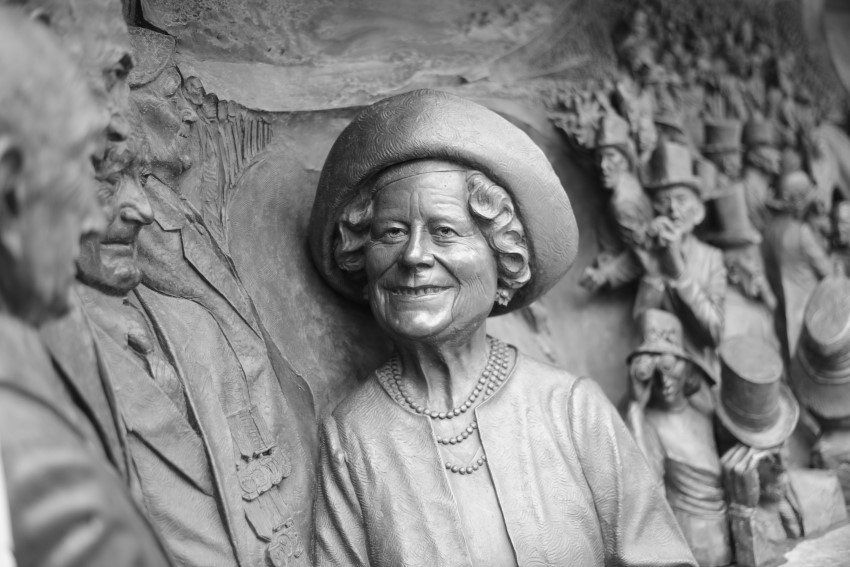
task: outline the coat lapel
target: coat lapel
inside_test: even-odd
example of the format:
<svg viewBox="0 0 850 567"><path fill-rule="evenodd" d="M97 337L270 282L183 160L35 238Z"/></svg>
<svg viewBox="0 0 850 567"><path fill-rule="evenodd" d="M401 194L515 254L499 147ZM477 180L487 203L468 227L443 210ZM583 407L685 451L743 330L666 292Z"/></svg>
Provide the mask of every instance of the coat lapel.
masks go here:
<svg viewBox="0 0 850 567"><path fill-rule="evenodd" d="M67 316L44 326L41 331L41 337L56 366L76 398L78 404L91 421L107 452L110 460L124 478L128 478L128 466L126 450L126 441L123 436L123 432L116 418L117 408L109 378L104 371L100 355L92 336L93 328L85 314L78 295L74 293L72 310Z"/></svg>
<svg viewBox="0 0 850 567"><path fill-rule="evenodd" d="M101 345L105 363L111 374L118 397L123 419L129 433L137 436L154 451L178 470L203 493L213 496L213 489L207 456L200 438L167 396L157 385L139 360L127 349L118 344L113 338L97 327L95 332Z"/></svg>
<svg viewBox="0 0 850 567"><path fill-rule="evenodd" d="M244 537L231 520L242 507L242 491L236 480L236 475L229 472L235 467L231 462L224 462L222 455L232 454L229 426L220 409L220 403L216 390L212 385L195 379L197 377L210 378L209 369L204 366L205 362L185 355L186 347L171 338L191 336L193 330L188 327L180 317L161 317L159 313L170 310L172 301L186 301L160 294L142 285L135 290L135 296L154 324L166 350L184 384L189 406L196 417L202 442L206 449L212 469L214 485L223 509L223 516L229 536L241 564L248 564L251 559L241 556L244 546L241 542Z"/></svg>

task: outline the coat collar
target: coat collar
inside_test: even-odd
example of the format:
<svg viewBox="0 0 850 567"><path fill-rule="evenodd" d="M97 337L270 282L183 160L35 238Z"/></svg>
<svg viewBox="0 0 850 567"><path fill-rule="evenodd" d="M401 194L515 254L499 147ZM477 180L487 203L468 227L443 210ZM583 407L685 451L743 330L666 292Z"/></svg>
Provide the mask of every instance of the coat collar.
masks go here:
<svg viewBox="0 0 850 567"><path fill-rule="evenodd" d="M72 428L73 432L87 440L86 427L78 414L70 406L68 391L64 388L36 329L7 314L0 313L0 384L9 387L37 400L49 408Z"/></svg>
<svg viewBox="0 0 850 567"><path fill-rule="evenodd" d="M111 382L105 370L101 356L93 337L92 324L85 311L85 297L100 293L77 282L72 298L72 311L61 319L47 324L41 330L41 336L52 358L70 389L76 394L77 402L90 418L108 453L110 460L126 480L129 474L125 438L117 417L118 411Z"/></svg>
<svg viewBox="0 0 850 567"><path fill-rule="evenodd" d="M239 278L232 260L206 226L200 215L188 201L154 178L147 184L148 196L154 212L156 226L148 227L144 230L154 230L158 228L167 232L179 232L182 243L182 256L209 285L224 297L239 315L259 334L257 326L258 319L253 305Z"/></svg>

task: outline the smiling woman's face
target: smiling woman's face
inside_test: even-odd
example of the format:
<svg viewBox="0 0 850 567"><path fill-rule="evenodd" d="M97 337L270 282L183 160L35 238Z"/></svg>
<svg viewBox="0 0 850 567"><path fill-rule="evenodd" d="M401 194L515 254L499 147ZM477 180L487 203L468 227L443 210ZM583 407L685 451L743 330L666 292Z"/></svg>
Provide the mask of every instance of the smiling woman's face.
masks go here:
<svg viewBox="0 0 850 567"><path fill-rule="evenodd" d="M497 288L497 267L494 254L469 212L465 172L452 171L420 174L394 182L381 189L374 197L374 215L371 227L371 238L365 249L370 306L379 324L393 336L408 340L438 339L445 340L470 334L483 325L493 306Z"/></svg>

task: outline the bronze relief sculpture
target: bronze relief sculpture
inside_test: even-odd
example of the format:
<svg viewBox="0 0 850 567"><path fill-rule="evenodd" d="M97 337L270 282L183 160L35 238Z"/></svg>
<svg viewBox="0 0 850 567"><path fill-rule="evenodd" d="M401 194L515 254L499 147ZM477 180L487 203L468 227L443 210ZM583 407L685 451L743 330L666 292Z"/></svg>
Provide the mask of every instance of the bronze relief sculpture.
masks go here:
<svg viewBox="0 0 850 567"><path fill-rule="evenodd" d="M652 308L643 313L641 319L642 342L630 356L630 376L637 391L632 393L634 398L641 401L641 410L638 414L629 413L629 422L638 442L656 473L664 479L667 500L699 565L703 567L717 567L731 564L734 557L721 464L714 432L713 414L691 403L689 397L698 392L706 380L709 384L714 380L684 352L682 326L676 315Z"/></svg>
<svg viewBox="0 0 850 567"><path fill-rule="evenodd" d="M423 90L386 99L363 110L337 139L323 170L311 220L311 249L318 268L334 289L356 301L368 301L379 324L395 340L397 353L336 408L323 424L316 515L315 561L320 565L507 564L549 563L691 565L695 564L658 485L617 414L592 382L530 359L486 333L485 318L526 305L554 284L574 260L577 234L569 200L540 150L520 131L484 107L445 93Z"/></svg>

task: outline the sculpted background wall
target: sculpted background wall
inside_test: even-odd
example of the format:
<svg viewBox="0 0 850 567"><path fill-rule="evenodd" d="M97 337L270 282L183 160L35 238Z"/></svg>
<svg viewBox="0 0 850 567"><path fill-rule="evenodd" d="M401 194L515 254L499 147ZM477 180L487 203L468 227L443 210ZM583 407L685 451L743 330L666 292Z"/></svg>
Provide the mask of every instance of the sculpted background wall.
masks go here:
<svg viewBox="0 0 850 567"><path fill-rule="evenodd" d="M596 227L604 217L605 197L592 170L582 168L546 115L557 95L585 82L610 76L616 64L612 39L634 8L634 2L592 0L500 2L434 0L425 8L416 1L235 2L142 0L125 4L125 10L136 22L166 31L177 39L175 59L183 77L198 76L208 93L262 112L270 124L271 142L254 160L234 168L234 178L222 185L221 214L231 252L244 281L279 347L313 388L320 412L331 407L388 354L388 345L366 311L338 298L318 277L306 253L305 231L318 175L331 144L360 106L394 93L425 86L451 91L485 104L521 126L546 152L574 203L581 236L579 260L568 276L533 309L489 321L492 333L576 373L592 375L615 403L623 400L627 386L625 358L637 341L630 311L634 287L592 297L576 283L597 252ZM801 46L803 21L796 2L763 0L739 3L718 0L705 5L708 12L746 11L768 22L781 42ZM822 82L828 70L822 63L808 67ZM186 192L201 207L202 196Z"/></svg>

